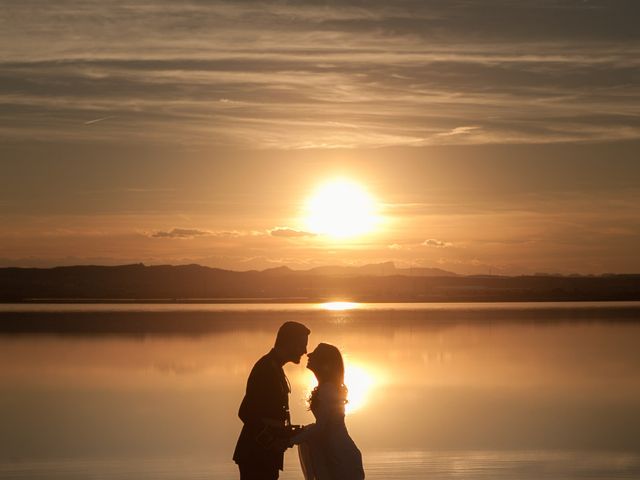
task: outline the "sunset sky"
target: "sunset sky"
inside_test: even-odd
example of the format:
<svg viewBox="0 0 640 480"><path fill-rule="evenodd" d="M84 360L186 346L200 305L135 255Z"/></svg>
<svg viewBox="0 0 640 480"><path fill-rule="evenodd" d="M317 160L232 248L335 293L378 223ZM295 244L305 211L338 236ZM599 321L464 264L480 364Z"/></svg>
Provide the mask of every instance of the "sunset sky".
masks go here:
<svg viewBox="0 0 640 480"><path fill-rule="evenodd" d="M198 264L240 270L287 266L298 269L330 264L359 265L393 260L397 266L436 267L460 273L525 274L539 272L579 273L640 272L640 2L633 0L543 0L532 2L502 0L281 2L197 1L0 0L0 266L44 266L86 264ZM365 192L375 209L375 224L357 235L338 237L310 229L308 205L319 187L335 179L347 180ZM337 199L336 216L349 203Z"/></svg>

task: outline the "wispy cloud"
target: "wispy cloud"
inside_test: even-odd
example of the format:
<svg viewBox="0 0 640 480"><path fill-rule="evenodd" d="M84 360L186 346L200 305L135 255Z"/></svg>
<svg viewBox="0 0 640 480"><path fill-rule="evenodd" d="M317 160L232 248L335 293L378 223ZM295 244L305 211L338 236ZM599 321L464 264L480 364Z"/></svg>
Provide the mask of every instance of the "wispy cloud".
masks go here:
<svg viewBox="0 0 640 480"><path fill-rule="evenodd" d="M164 142L260 146L266 148L323 148L445 144L573 142L640 138L640 90L636 81L640 60L640 35L634 21L640 12L637 2L569 2L558 0L525 3L500 0L433 2L368 2L365 9L359 2L326 3L202 2L139 1L130 3L61 1L46 10L38 0L24 0L0 11L0 139L38 138L65 141L81 138L105 141ZM100 124L100 128L79 131L73 126Z"/></svg>
<svg viewBox="0 0 640 480"><path fill-rule="evenodd" d="M84 122L84 125L90 125L101 122L107 120L112 119L117 117L114 116L104 116L106 117L102 117Z"/></svg>
<svg viewBox="0 0 640 480"><path fill-rule="evenodd" d="M286 227L278 227L269 231L271 236L278 237L294 238L299 237L312 237L316 235L313 233L294 229Z"/></svg>
<svg viewBox="0 0 640 480"><path fill-rule="evenodd" d="M463 135L468 134L474 131L475 130L477 130L481 127L475 126L459 126L461 127L456 127L446 132L440 133L436 135L441 136L445 136Z"/></svg>
<svg viewBox="0 0 640 480"><path fill-rule="evenodd" d="M169 231L158 231L150 235L155 238L172 238L187 239L192 238L212 235L212 232L204 230L179 228L175 228Z"/></svg>
<svg viewBox="0 0 640 480"><path fill-rule="evenodd" d="M438 239L431 238L426 240L421 244L421 245L429 247L433 247L440 248L448 247L452 245L450 242L446 242Z"/></svg>

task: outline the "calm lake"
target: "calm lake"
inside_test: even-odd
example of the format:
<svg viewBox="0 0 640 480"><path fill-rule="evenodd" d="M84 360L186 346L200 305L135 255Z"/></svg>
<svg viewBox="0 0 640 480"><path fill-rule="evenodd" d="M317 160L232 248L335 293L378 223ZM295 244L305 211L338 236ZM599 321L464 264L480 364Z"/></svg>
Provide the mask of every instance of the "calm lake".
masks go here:
<svg viewBox="0 0 640 480"><path fill-rule="evenodd" d="M300 320L312 329L309 351L319 342L333 343L344 352L350 398L347 426L363 454L367 479L640 479L640 303L617 303L277 305L144 304L0 305L0 479L232 479L238 477L231 456L241 425L236 414L252 364L271 348L278 326L285 320ZM314 384L303 363L284 367L292 385L291 407L294 424L313 421L304 401ZM282 480L301 479L296 450L288 450Z"/></svg>

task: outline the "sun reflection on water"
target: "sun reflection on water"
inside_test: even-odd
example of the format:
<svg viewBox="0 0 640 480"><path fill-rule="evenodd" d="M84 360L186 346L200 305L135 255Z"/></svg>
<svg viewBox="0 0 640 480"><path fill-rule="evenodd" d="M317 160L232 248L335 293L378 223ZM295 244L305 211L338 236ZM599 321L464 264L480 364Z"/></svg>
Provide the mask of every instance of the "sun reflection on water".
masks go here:
<svg viewBox="0 0 640 480"><path fill-rule="evenodd" d="M360 365L352 364L345 367L345 383L348 389L348 402L346 406L346 413L349 414L365 406L375 383L375 377L372 372Z"/></svg>
<svg viewBox="0 0 640 480"><path fill-rule="evenodd" d="M379 379L370 368L365 367L360 364L350 363L345 358L345 384L348 389L348 402L345 408L345 413L348 415L365 407L375 385L379 383ZM317 381L313 373L309 370L305 370L304 384L305 386L305 398L308 399L312 391L317 385Z"/></svg>
<svg viewBox="0 0 640 480"><path fill-rule="evenodd" d="M362 305L355 302L335 301L333 302L328 302L320 304L319 307L326 310L333 311L339 311L350 310L358 308Z"/></svg>

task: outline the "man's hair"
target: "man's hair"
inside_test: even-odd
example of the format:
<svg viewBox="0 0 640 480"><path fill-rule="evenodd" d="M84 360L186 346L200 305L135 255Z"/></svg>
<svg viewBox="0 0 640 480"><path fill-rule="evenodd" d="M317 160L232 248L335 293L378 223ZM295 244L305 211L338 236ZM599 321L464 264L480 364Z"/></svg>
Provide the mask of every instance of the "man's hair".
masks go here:
<svg viewBox="0 0 640 480"><path fill-rule="evenodd" d="M288 321L281 325L277 333L275 344L276 347L281 347L290 345L293 342L304 336L308 336L310 334L310 330L304 325L300 323L292 321Z"/></svg>

